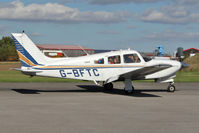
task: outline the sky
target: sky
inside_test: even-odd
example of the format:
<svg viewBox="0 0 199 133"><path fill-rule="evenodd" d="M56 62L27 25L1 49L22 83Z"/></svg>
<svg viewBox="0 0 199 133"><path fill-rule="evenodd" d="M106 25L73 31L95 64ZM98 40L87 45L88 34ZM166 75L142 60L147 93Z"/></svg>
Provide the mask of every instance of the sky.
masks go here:
<svg viewBox="0 0 199 133"><path fill-rule="evenodd" d="M97 49L108 49L113 50L128 49L128 48L144 52L153 52L157 46L162 45L167 53L172 54L178 47L182 47L185 49L194 47L195 48L199 48L199 0L0 0L0 37L7 36L14 32L22 32L22 30L37 44L58 44L79 45L90 48Z"/></svg>

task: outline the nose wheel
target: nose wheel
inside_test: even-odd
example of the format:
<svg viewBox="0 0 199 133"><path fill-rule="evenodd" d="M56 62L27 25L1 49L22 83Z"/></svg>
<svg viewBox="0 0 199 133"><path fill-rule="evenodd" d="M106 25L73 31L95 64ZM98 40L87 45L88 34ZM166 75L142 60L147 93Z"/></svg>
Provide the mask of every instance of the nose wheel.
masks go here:
<svg viewBox="0 0 199 133"><path fill-rule="evenodd" d="M167 89L168 92L174 92L175 90L175 86L172 84L170 84Z"/></svg>

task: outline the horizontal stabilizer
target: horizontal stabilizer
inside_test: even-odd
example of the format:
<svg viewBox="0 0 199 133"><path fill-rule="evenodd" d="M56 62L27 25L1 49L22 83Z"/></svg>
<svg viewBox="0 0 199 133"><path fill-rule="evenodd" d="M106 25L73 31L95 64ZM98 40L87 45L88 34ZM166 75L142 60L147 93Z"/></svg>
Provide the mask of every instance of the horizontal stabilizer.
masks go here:
<svg viewBox="0 0 199 133"><path fill-rule="evenodd" d="M21 68L10 68L10 70L22 71Z"/></svg>
<svg viewBox="0 0 199 133"><path fill-rule="evenodd" d="M37 73L41 72L43 71L37 70L26 70L19 68L11 68L11 70L14 70L24 72Z"/></svg>

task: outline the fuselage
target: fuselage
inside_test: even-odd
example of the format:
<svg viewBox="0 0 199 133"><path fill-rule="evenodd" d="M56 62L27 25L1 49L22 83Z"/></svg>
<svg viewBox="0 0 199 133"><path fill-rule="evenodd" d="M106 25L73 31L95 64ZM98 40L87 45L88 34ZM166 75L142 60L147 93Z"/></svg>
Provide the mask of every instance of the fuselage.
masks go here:
<svg viewBox="0 0 199 133"><path fill-rule="evenodd" d="M172 60L157 60L159 59L145 60L141 55L141 54L136 51L132 50L121 50L119 51L112 51L110 52L91 55L83 56L82 57L64 58L54 59L46 64L42 66L34 66L30 68L23 67L22 70L27 71L39 71L34 74L37 76L45 76L49 77L66 78L75 79L86 80L101 81L105 81L109 78L112 77L116 77L125 73L127 73L146 67L154 66L158 66L160 64L170 65L172 67L153 73L144 76L143 79L157 79L172 76L181 68L181 66L180 62Z"/></svg>

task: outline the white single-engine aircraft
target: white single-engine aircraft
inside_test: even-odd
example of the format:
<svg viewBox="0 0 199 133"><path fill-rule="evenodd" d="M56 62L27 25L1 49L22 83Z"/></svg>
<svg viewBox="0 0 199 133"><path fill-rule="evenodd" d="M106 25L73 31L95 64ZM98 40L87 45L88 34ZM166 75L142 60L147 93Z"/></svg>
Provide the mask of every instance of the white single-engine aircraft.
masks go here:
<svg viewBox="0 0 199 133"><path fill-rule="evenodd" d="M77 57L52 58L45 56L29 38L25 33L12 33L12 37L14 41L16 48L21 64L21 68L16 69L27 75L34 76L42 76L51 77L64 78L95 81L93 82L98 85L101 82L105 89L112 90L113 86L112 82L117 81L124 81L125 86L124 88L125 92L129 93L133 92L134 88L132 85L132 80L155 79L155 82L162 83L169 83L168 90L170 92L175 92L174 79L173 79L176 75L176 73L182 66L180 62L173 60L169 60L151 59L141 56L137 51L131 50L124 50L114 51L103 53Z"/></svg>

